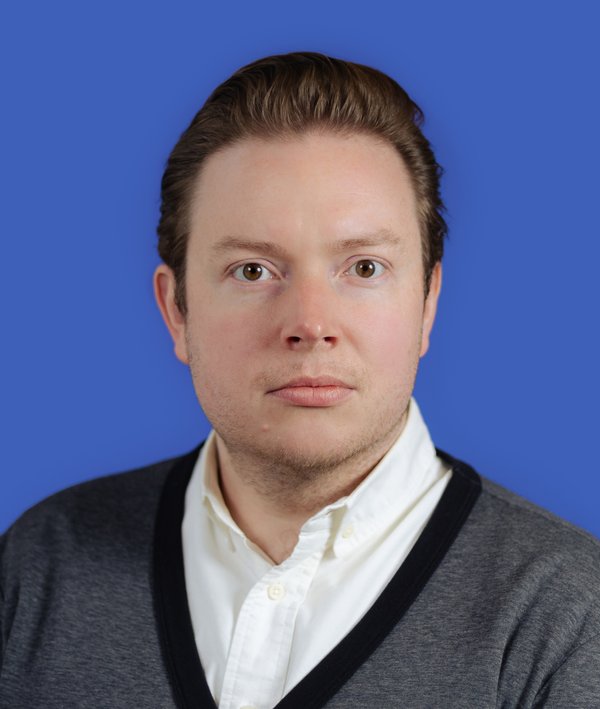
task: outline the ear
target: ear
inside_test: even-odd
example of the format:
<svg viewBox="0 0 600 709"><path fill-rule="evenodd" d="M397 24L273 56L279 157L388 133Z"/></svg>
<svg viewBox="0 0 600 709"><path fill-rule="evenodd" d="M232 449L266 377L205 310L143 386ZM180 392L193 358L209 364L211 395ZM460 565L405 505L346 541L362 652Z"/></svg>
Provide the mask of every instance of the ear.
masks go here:
<svg viewBox="0 0 600 709"><path fill-rule="evenodd" d="M429 291L425 300L423 318L420 357L425 355L429 347L429 340L436 313L438 300L441 289L442 279L442 271L441 262L438 261L434 267L431 277Z"/></svg>
<svg viewBox="0 0 600 709"><path fill-rule="evenodd" d="M155 297L161 314L173 340L175 354L182 363L189 364L189 359L186 340L186 322L175 301L175 277L172 270L166 264L160 264L155 271L153 280Z"/></svg>

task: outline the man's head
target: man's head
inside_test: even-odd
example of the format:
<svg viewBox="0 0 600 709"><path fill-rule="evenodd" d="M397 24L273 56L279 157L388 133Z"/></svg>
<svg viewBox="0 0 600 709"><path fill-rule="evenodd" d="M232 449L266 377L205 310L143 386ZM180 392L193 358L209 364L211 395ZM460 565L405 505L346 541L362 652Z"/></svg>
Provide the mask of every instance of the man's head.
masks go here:
<svg viewBox="0 0 600 709"><path fill-rule="evenodd" d="M298 136L314 128L328 129L341 134L361 133L375 136L390 144L401 156L407 168L417 201L424 267L424 285L426 293L433 268L442 258L446 229L439 186L441 171L429 144L420 129L423 118L421 110L394 80L376 69L315 53L293 53L264 58L243 67L214 90L173 149L163 176L161 214L158 230L160 256L175 274L177 303L184 316L187 309L185 287L186 261L191 201L195 185L205 162L210 155L245 138L253 137L270 138Z"/></svg>
<svg viewBox="0 0 600 709"><path fill-rule="evenodd" d="M155 273L155 292L180 360L189 364L199 401L218 435L222 451L245 461L244 471L257 464L261 474L252 482L289 494L289 486L302 485L342 466L368 467L384 454L403 427L420 357L427 349L441 282L440 262L445 225L439 213L438 166L416 123L421 114L399 86L378 72L317 55L290 55L263 60L241 71L215 91L173 151L163 182L163 207L160 229L162 263Z"/></svg>

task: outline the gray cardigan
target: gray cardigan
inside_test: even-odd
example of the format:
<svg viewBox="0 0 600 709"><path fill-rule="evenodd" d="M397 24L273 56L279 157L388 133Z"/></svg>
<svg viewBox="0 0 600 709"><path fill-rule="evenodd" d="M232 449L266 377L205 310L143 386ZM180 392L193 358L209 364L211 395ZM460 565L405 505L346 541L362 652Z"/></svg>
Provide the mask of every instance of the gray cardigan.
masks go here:
<svg viewBox="0 0 600 709"><path fill-rule="evenodd" d="M282 708L417 707L600 707L600 542L478 475L470 467L439 452L453 467L453 477L425 530L401 568L364 618L321 663L277 705ZM196 651L185 592L181 546L181 526L184 494L199 448L189 454L141 469L84 483L53 496L25 513L0 539L0 705L1 709L133 708L214 707Z"/></svg>

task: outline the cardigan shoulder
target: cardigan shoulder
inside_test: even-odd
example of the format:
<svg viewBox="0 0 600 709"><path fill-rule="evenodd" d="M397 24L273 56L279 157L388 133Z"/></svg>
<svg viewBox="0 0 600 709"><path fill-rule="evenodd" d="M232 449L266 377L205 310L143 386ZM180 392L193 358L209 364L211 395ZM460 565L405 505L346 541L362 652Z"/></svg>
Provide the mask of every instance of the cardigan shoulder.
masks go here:
<svg viewBox="0 0 600 709"><path fill-rule="evenodd" d="M81 483L50 496L24 513L0 539L0 707L4 699L12 709L43 705L49 709L65 706L131 706L129 692L136 691L136 705L174 707L169 678L165 675L160 642L154 620L152 585L152 560L155 520L165 480L182 457ZM24 683L23 677L36 678Z"/></svg>
<svg viewBox="0 0 600 709"><path fill-rule="evenodd" d="M156 512L165 479L180 457L176 457L131 470L86 481L57 492L28 509L0 537L0 649L5 646L17 607L34 609L41 599L66 585L83 587L95 577L99 586L107 572L138 568L149 563Z"/></svg>
<svg viewBox="0 0 600 709"><path fill-rule="evenodd" d="M556 560L561 559L577 573L588 573L592 576L598 575L600 581L600 540L588 532L524 498L487 478L482 477L482 493L479 503L483 511L487 513L490 522L506 540L505 547L513 543L515 555L523 555L528 559L533 555L541 556L547 560L552 557Z"/></svg>
<svg viewBox="0 0 600 709"><path fill-rule="evenodd" d="M169 471L179 458L173 458L131 470L100 477L71 486L51 495L24 512L1 537L4 551L3 559L6 564L6 555L28 555L28 548L33 555L48 551L55 543L59 546L68 540L84 542L87 538L95 544L109 543L114 544L116 535L127 534L139 527L145 527L151 510L155 509L164 481Z"/></svg>
<svg viewBox="0 0 600 709"><path fill-rule="evenodd" d="M571 706L591 706L592 697L600 697L600 541L590 534L488 479L482 477L482 492L462 532L463 538L450 552L449 562L463 560L467 571L463 593L454 595L458 608L471 589L474 612L489 621L489 638L501 640L497 646L503 650L498 656L498 696L505 698L508 705L517 696L522 697L525 706L564 706L550 701L549 697L579 696L584 703Z"/></svg>

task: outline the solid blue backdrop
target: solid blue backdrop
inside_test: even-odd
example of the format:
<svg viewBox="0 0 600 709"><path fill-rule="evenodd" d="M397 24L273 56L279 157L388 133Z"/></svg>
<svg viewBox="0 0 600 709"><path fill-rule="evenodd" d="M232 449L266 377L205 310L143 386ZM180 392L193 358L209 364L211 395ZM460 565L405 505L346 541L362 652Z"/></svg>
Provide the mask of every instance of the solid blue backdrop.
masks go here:
<svg viewBox="0 0 600 709"><path fill-rule="evenodd" d="M431 347L419 374L416 393L437 445L475 465L479 471L600 536L597 442L600 349L597 328L599 240L598 214L600 139L598 11L595 3L373 2L355 5L340 1L291 3L111 2L23 2L5 6L1 23L0 58L4 70L0 135L2 162L2 468L0 486L0 530L38 499L77 481L147 463L188 450L209 430L196 401L187 370L173 357L171 344L153 301L150 275L158 262L155 233L161 172L171 147L211 89L241 65L269 53L314 50L376 66L397 78L426 112L426 131L446 172L444 190L450 228L441 305Z"/></svg>

